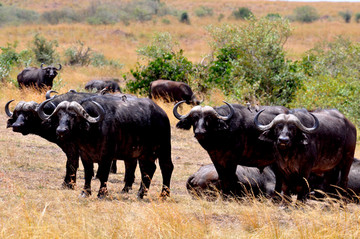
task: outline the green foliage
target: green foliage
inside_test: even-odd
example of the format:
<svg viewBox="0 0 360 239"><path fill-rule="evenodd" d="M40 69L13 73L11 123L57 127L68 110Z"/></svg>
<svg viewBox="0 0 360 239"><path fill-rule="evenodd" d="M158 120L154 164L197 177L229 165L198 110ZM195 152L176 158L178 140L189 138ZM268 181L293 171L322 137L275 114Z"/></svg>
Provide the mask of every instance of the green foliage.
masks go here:
<svg viewBox="0 0 360 239"><path fill-rule="evenodd" d="M306 23L310 23L315 21L319 19L319 15L316 9L317 8L315 8L311 6L301 6L303 7L298 7L294 9L294 15L293 17L295 21L303 22Z"/></svg>
<svg viewBox="0 0 360 239"><path fill-rule="evenodd" d="M90 47L85 47L84 49L84 43L80 41L78 41L77 44L77 46L73 46L69 48L65 51L65 55L67 58L67 59L66 63L70 65L80 65L82 66L89 65L91 61L90 56L91 51Z"/></svg>
<svg viewBox="0 0 360 239"><path fill-rule="evenodd" d="M235 18L236 19L240 19L242 20L247 19L253 16L253 14L249 8L245 7L242 7L237 10L234 10L232 13L232 14Z"/></svg>
<svg viewBox="0 0 360 239"><path fill-rule="evenodd" d="M209 7L205 6L201 6L195 9L195 14L197 17L201 17L212 16L213 14L213 9Z"/></svg>
<svg viewBox="0 0 360 239"><path fill-rule="evenodd" d="M313 77L305 83L305 87L297 93L297 95L290 107L297 108L303 107L308 109L325 108L336 108L346 116L360 128L360 112L359 108L360 102L360 82L358 79L342 77L343 76L334 77L323 75L318 75L320 76Z"/></svg>
<svg viewBox="0 0 360 239"><path fill-rule="evenodd" d="M302 65L298 62L291 62L285 58L285 53L283 46L290 34L291 30L288 21L281 19L269 19L265 17L258 20L254 18L249 19L247 23L241 26L235 25L224 25L220 27L209 27L208 30L212 36L212 40L211 44L213 49L215 59L208 65L206 77L202 80L204 88L210 88L215 87L220 89L227 95L232 95L241 100L257 98L264 104L277 104L286 105L291 102L297 89L301 88L304 77L302 70Z"/></svg>
<svg viewBox="0 0 360 239"><path fill-rule="evenodd" d="M90 60L90 64L93 66L98 67L110 66L121 69L123 66L124 65L115 60L107 60L103 54L101 53L96 52L92 52Z"/></svg>
<svg viewBox="0 0 360 239"><path fill-rule="evenodd" d="M1 52L0 57L0 80L3 80L7 78L12 68L23 64L27 66L31 61L31 55L29 51L27 50L22 51L19 53L16 52L17 42L12 43L14 44L7 43L7 47L0 47Z"/></svg>
<svg viewBox="0 0 360 239"><path fill-rule="evenodd" d="M56 53L55 47L58 47L58 43L56 40L48 41L42 36L40 34L36 34L34 37L32 49L33 53L34 52L36 60L40 63L51 64L55 63L59 61L59 57L57 51Z"/></svg>
<svg viewBox="0 0 360 239"><path fill-rule="evenodd" d="M0 26L5 25L15 25L31 23L38 21L39 17L38 13L34 11L22 9L16 7L10 6L3 6L1 7L0 8Z"/></svg>
<svg viewBox="0 0 360 239"><path fill-rule="evenodd" d="M168 33L157 33L154 37L152 42L147 46L138 49L137 51L141 59L148 61L147 65L142 65L138 62L135 69L131 69L131 73L135 80L128 80L126 86L129 91L134 93L147 94L149 89L150 82L159 79L165 79L190 83L187 81L193 72L193 64L183 55L183 51L181 49L177 51L174 48L178 45L172 41L172 36Z"/></svg>
<svg viewBox="0 0 360 239"><path fill-rule="evenodd" d="M360 21L360 13L356 13L355 16L355 20L358 24Z"/></svg>
<svg viewBox="0 0 360 239"><path fill-rule="evenodd" d="M281 15L277 13L268 13L266 16L266 18L272 19L276 19L281 18Z"/></svg>
<svg viewBox="0 0 360 239"><path fill-rule="evenodd" d="M350 23L352 15L352 13L348 10L344 12L340 11L342 12L339 12L339 15L343 18L346 23Z"/></svg>
<svg viewBox="0 0 360 239"><path fill-rule="evenodd" d="M51 24L68 23L80 22L82 20L82 16L81 16L74 10L70 8L64 8L60 10L55 10L49 11L42 13L41 18L41 20L47 22Z"/></svg>

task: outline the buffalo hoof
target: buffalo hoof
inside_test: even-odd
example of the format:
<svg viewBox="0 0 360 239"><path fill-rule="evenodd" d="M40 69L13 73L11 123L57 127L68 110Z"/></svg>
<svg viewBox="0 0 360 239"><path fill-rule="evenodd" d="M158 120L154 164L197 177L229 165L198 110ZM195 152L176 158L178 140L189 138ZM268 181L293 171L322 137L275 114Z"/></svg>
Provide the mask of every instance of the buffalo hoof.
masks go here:
<svg viewBox="0 0 360 239"><path fill-rule="evenodd" d="M82 190L81 194L80 192L80 197L85 198L89 197L91 195L91 191L87 189L86 190Z"/></svg>
<svg viewBox="0 0 360 239"><path fill-rule="evenodd" d="M165 199L169 197L170 197L170 189L166 187L167 188L163 188L161 193L160 196L161 199Z"/></svg>
<svg viewBox="0 0 360 239"><path fill-rule="evenodd" d="M108 194L108 191L106 187L104 187L100 188L100 189L97 196L99 199L105 198Z"/></svg>
<svg viewBox="0 0 360 239"><path fill-rule="evenodd" d="M67 189L69 189L74 190L76 186L76 183L72 182L65 182L65 180L62 184L62 188Z"/></svg>
<svg viewBox="0 0 360 239"><path fill-rule="evenodd" d="M121 193L125 194L123 193L129 193L129 191L133 189L132 188L131 186L124 186L124 187L121 192Z"/></svg>
<svg viewBox="0 0 360 239"><path fill-rule="evenodd" d="M149 191L147 189L143 190L145 189L141 189L138 191L137 198L139 199L143 199L143 197L147 195L147 191Z"/></svg>

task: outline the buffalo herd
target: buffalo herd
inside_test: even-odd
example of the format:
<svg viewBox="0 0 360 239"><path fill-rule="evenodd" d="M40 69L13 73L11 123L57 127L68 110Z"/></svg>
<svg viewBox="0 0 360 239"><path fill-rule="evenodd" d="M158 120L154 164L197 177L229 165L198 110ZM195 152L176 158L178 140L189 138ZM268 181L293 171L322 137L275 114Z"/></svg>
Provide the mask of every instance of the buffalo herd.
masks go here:
<svg viewBox="0 0 360 239"><path fill-rule="evenodd" d="M290 202L292 195L297 195L297 201L304 201L313 195L356 196L360 193L360 161L354 158L357 137L356 128L345 116L335 109L325 109L310 111L303 109L291 109L281 106L259 106L259 110L253 111L246 106L227 103L219 107L203 106L187 84L164 80L158 80L151 83L149 98L140 98L132 95L119 93L111 94L106 92L90 93L78 92L71 90L65 94L50 96L51 90L46 95L46 99L41 103L20 101L11 112L10 107L12 100L5 105L5 111L9 118L6 126L24 135L36 134L58 145L67 156L66 171L63 186L73 189L76 183L76 175L80 158L85 170L85 183L81 194L84 198L91 194L91 180L94 175L93 163L99 164L96 176L100 181L98 197L102 198L108 194L107 183L112 164L116 167L116 160L123 160L125 164L125 185L122 191L127 193L132 187L136 168L139 163L141 175L141 183L137 195L140 199L147 195L156 167L155 161L158 160L162 177L161 198L170 196L170 183L174 167L171 157L171 129L168 115L151 99L160 97L176 103L173 109L173 114L178 121L175 127L189 131L192 126L194 136L210 157L212 164L203 166L186 181L187 191L194 197L213 198L220 195L225 199L247 195L268 197L278 201ZM48 84L44 80L46 67L36 70L32 68L33 74L26 73L27 68L18 76L26 86L25 79L40 88ZM187 114L181 115L177 110L183 103L192 104L193 108ZM34 82L35 74L44 76ZM61 64L53 73L61 69Z"/></svg>

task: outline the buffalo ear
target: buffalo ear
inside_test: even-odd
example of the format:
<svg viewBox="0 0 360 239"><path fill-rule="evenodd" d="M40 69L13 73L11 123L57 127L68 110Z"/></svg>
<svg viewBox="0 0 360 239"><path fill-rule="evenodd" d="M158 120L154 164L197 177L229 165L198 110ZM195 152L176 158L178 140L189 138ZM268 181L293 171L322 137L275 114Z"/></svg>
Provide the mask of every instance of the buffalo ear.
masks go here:
<svg viewBox="0 0 360 239"><path fill-rule="evenodd" d="M261 134L260 135L258 138L259 140L267 142L272 142L274 141L273 136L273 135L270 130L267 130L265 131Z"/></svg>
<svg viewBox="0 0 360 239"><path fill-rule="evenodd" d="M187 119L182 119L184 120L180 120L176 125L177 128L181 129L188 130L190 129L192 125L191 120Z"/></svg>
<svg viewBox="0 0 360 239"><path fill-rule="evenodd" d="M222 120L218 119L216 129L219 130L227 130L229 127L227 123Z"/></svg>
<svg viewBox="0 0 360 239"><path fill-rule="evenodd" d="M309 139L307 135L308 134L302 133L301 132L300 140L301 144L305 145L309 144Z"/></svg>

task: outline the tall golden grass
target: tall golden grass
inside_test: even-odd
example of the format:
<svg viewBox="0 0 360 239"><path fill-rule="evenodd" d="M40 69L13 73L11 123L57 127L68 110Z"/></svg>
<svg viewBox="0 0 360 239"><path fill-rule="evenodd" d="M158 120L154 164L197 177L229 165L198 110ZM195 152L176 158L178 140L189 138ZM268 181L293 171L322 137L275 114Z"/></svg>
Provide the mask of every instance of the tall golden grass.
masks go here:
<svg viewBox="0 0 360 239"><path fill-rule="evenodd" d="M187 178L201 166L211 162L207 153L195 140L192 132L176 129L177 120L172 116L172 104L158 102L168 113L172 127L172 157L175 167L171 184L171 198L164 202L157 199L161 188L161 172L157 168L148 196L142 202L135 199L140 181L140 174L137 168L134 189L130 194L121 194L120 191L123 186L124 170L123 162L118 161L119 173L109 177L109 197L99 201L96 196L99 185L98 181L93 180L93 195L88 198L78 198L84 179L84 171L80 165L76 190L67 190L60 188L65 172L65 154L55 145L37 136L31 135L23 136L6 128L6 117L4 111L0 111L0 238L360 238L359 206L351 203L346 205L329 199L324 202L309 201L302 206L285 208L272 203L267 199L257 200L251 197L238 201L215 201L193 200L186 191L185 184ZM94 77L110 76L119 78L133 68L137 60L136 48L148 44L155 32L164 31L170 32L178 41L186 56L194 62L199 62L204 54L209 53L208 38L205 27L210 24L219 24L217 17L197 18L191 14L191 25L180 24L175 17L165 17L171 20L171 25L166 25L159 19L145 23L117 24L109 26L91 26L83 24L37 25L9 27L0 28L0 47L15 41L19 42L18 50L26 49L36 33L40 33L49 40L58 40L60 54L79 40L97 51L104 53L108 59L116 59L125 65L123 69L64 66L56 80L63 79L57 89L61 94L71 89L82 90L86 82ZM290 15L295 7L302 5L311 5L317 8L320 14L335 17L334 21L321 21L310 24L293 23L294 31L285 46L289 56L296 59L318 42L327 39L331 39L337 35L344 35L355 41L359 41L360 25L353 23L347 24L337 17L338 11L349 9L355 12L360 12L360 3L294 3L274 1L244 1L226 0L222 1L208 0L204 1L170 0L166 4L191 12L198 6L203 5L212 7L217 15L221 13L228 17L233 9L244 6L248 7L258 16L265 15L270 12L277 12L283 15ZM5 83L0 85L0 107L11 99L15 99L14 105L20 100L42 102L45 97L45 92L39 92L33 89L20 90L11 83ZM18 6L41 11L69 6L79 8L88 5L89 1L80 0L76 1L65 0L58 2L40 0L30 1L17 1L3 0L3 4L13 4ZM205 99L207 104L220 105L224 97L220 92L215 91ZM9 74L14 81L20 69L15 69ZM191 108L185 105L181 112L186 114ZM224 18L223 22L237 23L231 19ZM357 146L356 157L360 158L360 150Z"/></svg>

